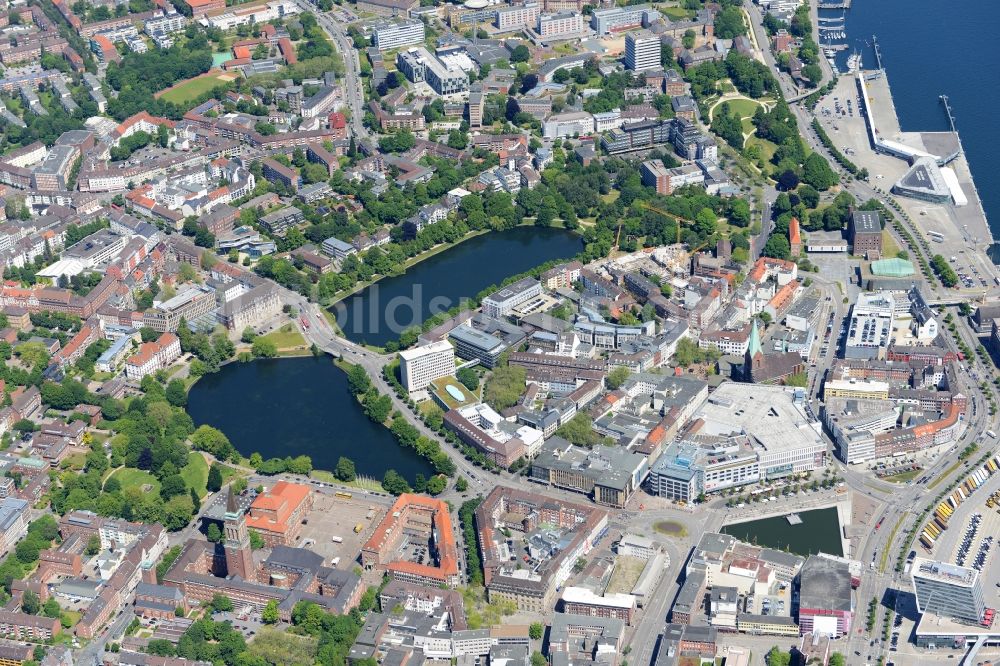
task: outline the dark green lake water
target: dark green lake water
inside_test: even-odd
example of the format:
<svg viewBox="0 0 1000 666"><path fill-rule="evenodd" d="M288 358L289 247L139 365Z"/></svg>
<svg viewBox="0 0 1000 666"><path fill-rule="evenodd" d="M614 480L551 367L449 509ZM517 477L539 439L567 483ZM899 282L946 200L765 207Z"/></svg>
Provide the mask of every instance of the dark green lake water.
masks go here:
<svg viewBox="0 0 1000 666"><path fill-rule="evenodd" d="M391 340L396 340L405 329L420 324L434 314L445 311L494 284L498 284L508 276L520 273L551 260L572 258L583 249L581 236L563 229L528 227L517 227L513 229L476 236L414 265L403 274L383 279L331 307L345 336L355 342L383 346Z"/></svg>
<svg viewBox="0 0 1000 666"><path fill-rule="evenodd" d="M326 356L259 360L247 363L230 363L216 373L204 376L191 388L187 409L196 424L208 424L223 431L240 452L246 456L258 451L264 458L310 455L315 469L333 470L340 456L346 456L355 462L357 473L381 480L386 470L392 468L411 481L418 472L428 476L434 474L431 465L412 450L402 448L386 428L369 420L349 391L345 374Z"/></svg>
<svg viewBox="0 0 1000 666"><path fill-rule="evenodd" d="M722 532L733 536L742 541L779 550L787 548L790 552L805 556L821 551L828 554L842 556L842 545L836 507L797 513L803 522L798 525L790 525L784 515L723 527Z"/></svg>

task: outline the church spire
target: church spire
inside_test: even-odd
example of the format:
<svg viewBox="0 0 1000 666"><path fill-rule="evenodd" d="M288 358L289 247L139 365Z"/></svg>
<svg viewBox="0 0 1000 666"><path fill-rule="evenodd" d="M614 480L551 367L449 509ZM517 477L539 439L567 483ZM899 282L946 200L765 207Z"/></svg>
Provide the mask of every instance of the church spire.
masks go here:
<svg viewBox="0 0 1000 666"><path fill-rule="evenodd" d="M752 326L749 339L747 353L750 358L752 358L763 351L762 350L756 317L752 322Z"/></svg>
<svg viewBox="0 0 1000 666"><path fill-rule="evenodd" d="M225 514L236 516L239 512L239 511L235 496L232 489L231 484L227 489L228 494L227 495Z"/></svg>

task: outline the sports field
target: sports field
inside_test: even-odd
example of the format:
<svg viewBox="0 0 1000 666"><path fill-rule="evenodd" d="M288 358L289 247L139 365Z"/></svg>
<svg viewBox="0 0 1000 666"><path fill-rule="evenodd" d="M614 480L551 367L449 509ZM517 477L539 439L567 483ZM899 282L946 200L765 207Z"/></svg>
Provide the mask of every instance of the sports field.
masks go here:
<svg viewBox="0 0 1000 666"><path fill-rule="evenodd" d="M216 70L212 70L204 74L181 82L156 94L157 97L176 104L180 104L197 99L202 94L235 79L237 75L233 73Z"/></svg>

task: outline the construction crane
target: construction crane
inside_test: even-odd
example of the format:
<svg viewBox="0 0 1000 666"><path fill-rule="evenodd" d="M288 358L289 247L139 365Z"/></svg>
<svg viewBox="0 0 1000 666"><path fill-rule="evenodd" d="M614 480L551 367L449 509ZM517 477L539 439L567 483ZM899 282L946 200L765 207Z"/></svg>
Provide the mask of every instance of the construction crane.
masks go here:
<svg viewBox="0 0 1000 666"><path fill-rule="evenodd" d="M649 211L666 217L674 221L675 221L677 230L676 239L676 243L680 244L681 241L680 236L682 223L693 223L693 221L656 207L646 202L641 202L640 206ZM619 227L619 234L620 232L620 225Z"/></svg>

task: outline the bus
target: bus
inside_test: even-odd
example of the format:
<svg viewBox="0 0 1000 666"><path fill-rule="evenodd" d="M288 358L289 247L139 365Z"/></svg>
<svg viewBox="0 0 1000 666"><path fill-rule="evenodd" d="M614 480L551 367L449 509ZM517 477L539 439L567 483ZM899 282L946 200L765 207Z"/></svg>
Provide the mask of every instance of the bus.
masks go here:
<svg viewBox="0 0 1000 666"><path fill-rule="evenodd" d="M336 497L342 499L350 499L354 496L351 493L343 491L337 491L335 494Z"/></svg>
<svg viewBox="0 0 1000 666"><path fill-rule="evenodd" d="M934 242L944 243L944 237L942 233L935 231L928 230L928 234Z"/></svg>
<svg viewBox="0 0 1000 666"><path fill-rule="evenodd" d="M987 434L989 437L994 439L998 437L997 436L995 432L991 430L989 430L988 429Z"/></svg>

